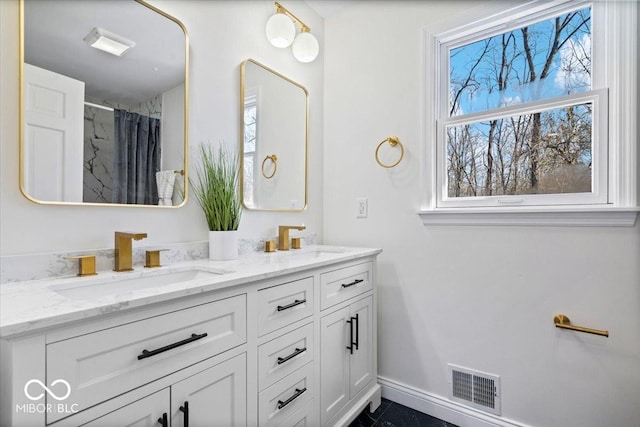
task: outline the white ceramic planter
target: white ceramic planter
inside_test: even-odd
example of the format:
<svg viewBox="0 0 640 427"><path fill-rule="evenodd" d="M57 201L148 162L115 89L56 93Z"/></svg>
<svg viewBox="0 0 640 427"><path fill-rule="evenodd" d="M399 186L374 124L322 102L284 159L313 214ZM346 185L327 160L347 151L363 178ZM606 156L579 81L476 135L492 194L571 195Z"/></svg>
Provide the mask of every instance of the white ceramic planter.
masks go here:
<svg viewBox="0 0 640 427"><path fill-rule="evenodd" d="M238 234L237 229L233 231L209 231L209 259L219 261L236 259L238 256Z"/></svg>

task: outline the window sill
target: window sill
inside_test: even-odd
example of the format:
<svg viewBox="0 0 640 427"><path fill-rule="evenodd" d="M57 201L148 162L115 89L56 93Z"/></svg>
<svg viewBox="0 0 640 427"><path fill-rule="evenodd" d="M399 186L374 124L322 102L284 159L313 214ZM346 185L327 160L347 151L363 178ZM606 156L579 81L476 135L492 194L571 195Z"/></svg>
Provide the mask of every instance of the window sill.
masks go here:
<svg viewBox="0 0 640 427"><path fill-rule="evenodd" d="M418 212L425 226L444 225L471 226L503 225L510 226L558 226L611 227L633 227L640 208L614 208L608 207L596 208L590 207L556 208L542 207L540 208L521 208L517 209L509 208L476 208L470 209L458 208L423 210Z"/></svg>

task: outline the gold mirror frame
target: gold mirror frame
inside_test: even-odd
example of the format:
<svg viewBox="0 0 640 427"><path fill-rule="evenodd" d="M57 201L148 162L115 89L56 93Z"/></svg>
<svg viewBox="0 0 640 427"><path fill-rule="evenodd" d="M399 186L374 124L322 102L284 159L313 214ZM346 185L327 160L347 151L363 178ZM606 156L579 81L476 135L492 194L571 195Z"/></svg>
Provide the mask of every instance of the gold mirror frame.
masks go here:
<svg viewBox="0 0 640 427"><path fill-rule="evenodd" d="M34 198L27 191L25 187L25 152L24 140L25 124L25 92L24 88L25 30L25 0L19 0L19 96L19 184L20 190L24 197L35 203L45 205L64 205L114 207L153 208L171 209L180 208L188 202L189 173L188 169L189 149L188 135L189 123L189 36L186 28L180 20L152 5L143 0L132 0L141 5L176 23L184 33L185 53L184 59L185 63L184 96L184 124L183 137L184 141L183 148L184 156L183 171L178 171L184 178L184 187L182 191L183 198L181 204L169 206L137 204L83 202L45 201Z"/></svg>
<svg viewBox="0 0 640 427"><path fill-rule="evenodd" d="M241 76L240 95L240 145L239 149L240 167L240 188L242 204L245 209L257 211L288 212L302 212L306 210L308 205L309 191L308 185L309 133L309 92L305 87L280 73L252 59L247 59L241 63L240 72ZM304 163L304 204L300 209L282 208L270 208L249 206L245 203L244 162L245 123L246 67L247 63L251 63L295 86L303 91L305 98ZM258 159L254 166L261 170L266 179L271 179L274 175L265 174L264 168L266 160L270 160L275 169L271 172L274 174L279 164L277 154L272 153L263 160Z"/></svg>

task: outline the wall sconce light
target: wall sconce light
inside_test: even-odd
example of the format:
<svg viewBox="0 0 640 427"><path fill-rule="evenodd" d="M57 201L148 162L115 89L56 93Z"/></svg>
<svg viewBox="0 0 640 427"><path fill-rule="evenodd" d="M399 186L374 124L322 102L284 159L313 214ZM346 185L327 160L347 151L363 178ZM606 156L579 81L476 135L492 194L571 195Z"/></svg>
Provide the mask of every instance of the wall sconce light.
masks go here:
<svg viewBox="0 0 640 427"><path fill-rule="evenodd" d="M275 1L276 13L268 19L266 26L266 36L273 46L280 48L285 48L292 45L292 51L295 58L299 61L305 63L312 62L317 56L319 52L319 44L316 38L310 32L310 28L281 5ZM296 36L295 22L301 27L301 32Z"/></svg>

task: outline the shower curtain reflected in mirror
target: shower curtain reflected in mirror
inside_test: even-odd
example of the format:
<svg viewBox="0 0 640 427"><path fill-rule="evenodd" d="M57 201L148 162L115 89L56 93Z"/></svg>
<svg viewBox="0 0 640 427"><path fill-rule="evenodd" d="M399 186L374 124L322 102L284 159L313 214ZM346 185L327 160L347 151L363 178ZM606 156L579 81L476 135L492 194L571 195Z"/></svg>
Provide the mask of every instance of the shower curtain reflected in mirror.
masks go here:
<svg viewBox="0 0 640 427"><path fill-rule="evenodd" d="M158 196L155 173L160 169L161 150L160 141L160 120L124 110L114 108L115 136L114 181L113 203L154 205L158 203Z"/></svg>

